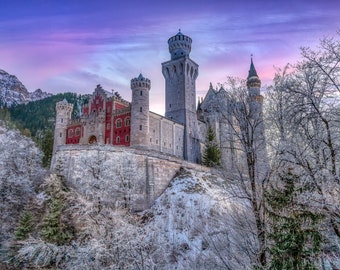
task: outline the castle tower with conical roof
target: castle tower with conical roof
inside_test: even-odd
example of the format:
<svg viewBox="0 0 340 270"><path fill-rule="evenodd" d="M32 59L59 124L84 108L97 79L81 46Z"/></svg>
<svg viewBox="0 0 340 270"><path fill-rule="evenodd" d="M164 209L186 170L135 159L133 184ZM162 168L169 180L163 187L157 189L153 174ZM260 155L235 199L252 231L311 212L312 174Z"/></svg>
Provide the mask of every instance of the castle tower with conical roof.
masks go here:
<svg viewBox="0 0 340 270"><path fill-rule="evenodd" d="M261 84L261 82L257 74L253 61L252 57L249 72L248 74L247 81L248 92L250 100L249 100L251 108L250 108L254 115L254 117L262 117L263 97L260 92Z"/></svg>
<svg viewBox="0 0 340 270"><path fill-rule="evenodd" d="M247 83L249 99L249 110L250 116L253 122L253 126L252 129L254 133L253 136L257 153L257 163L258 171L263 173L267 172L269 167L268 158L266 147L265 131L265 127L263 117L263 101L264 99L260 92L261 82L257 74L252 57L249 71L247 79Z"/></svg>
<svg viewBox="0 0 340 270"><path fill-rule="evenodd" d="M186 160L193 162L200 162L200 151L198 131L198 124L196 110L196 88L195 84L198 73L198 66L189 56L191 49L192 39L179 31L175 36L169 38L168 43L171 60L162 63L162 72L165 79L165 91L166 95L165 100L165 115L166 117L184 125L184 151L183 155Z"/></svg>
<svg viewBox="0 0 340 270"><path fill-rule="evenodd" d="M151 86L151 81L140 74L138 77L131 80L132 99L131 106L131 146L147 146L149 143L149 93Z"/></svg>

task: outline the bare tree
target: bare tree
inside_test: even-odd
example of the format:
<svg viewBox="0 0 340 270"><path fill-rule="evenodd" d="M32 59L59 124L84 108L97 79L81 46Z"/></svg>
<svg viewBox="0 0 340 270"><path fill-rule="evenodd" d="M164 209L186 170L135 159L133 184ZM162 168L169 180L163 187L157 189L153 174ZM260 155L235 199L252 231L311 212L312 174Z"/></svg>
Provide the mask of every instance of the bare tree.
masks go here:
<svg viewBox="0 0 340 270"><path fill-rule="evenodd" d="M250 93L245 81L233 78L229 78L227 85L227 93L230 98L232 106L231 115L223 115L231 129L231 134L227 134L234 149L230 152L236 153L233 159L237 161L233 171L225 171L225 177L233 183L234 196L245 199L248 204L249 202L250 207L254 222L252 230L256 232L255 242L253 245L257 246L255 258L257 264L261 266L265 266L267 262L266 247L266 219L263 196L263 190L268 179L269 170L264 131L264 124L262 114L262 96L254 96Z"/></svg>

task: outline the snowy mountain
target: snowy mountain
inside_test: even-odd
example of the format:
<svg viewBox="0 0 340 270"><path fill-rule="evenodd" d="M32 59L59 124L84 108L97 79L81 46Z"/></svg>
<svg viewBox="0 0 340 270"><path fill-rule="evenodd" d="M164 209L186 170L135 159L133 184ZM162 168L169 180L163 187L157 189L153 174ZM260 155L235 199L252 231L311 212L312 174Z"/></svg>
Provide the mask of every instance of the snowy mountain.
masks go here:
<svg viewBox="0 0 340 270"><path fill-rule="evenodd" d="M5 105L9 107L13 105L18 104L25 103L45 98L51 96L52 94L44 92L40 89L38 89L34 92L30 93L22 83L16 76L8 74L6 71L0 69L0 105Z"/></svg>

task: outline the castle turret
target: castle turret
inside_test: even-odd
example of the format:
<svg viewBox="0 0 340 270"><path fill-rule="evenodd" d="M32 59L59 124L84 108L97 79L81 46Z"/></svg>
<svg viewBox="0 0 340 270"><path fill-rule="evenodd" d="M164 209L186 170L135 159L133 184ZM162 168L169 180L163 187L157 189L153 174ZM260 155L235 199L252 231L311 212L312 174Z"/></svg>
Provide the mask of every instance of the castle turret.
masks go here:
<svg viewBox="0 0 340 270"><path fill-rule="evenodd" d="M73 108L73 104L68 103L66 99L63 99L65 100L56 103L56 119L54 135L54 141L53 152L55 152L57 146L66 144L66 135L67 125L70 120L71 120L71 116Z"/></svg>
<svg viewBox="0 0 340 270"><path fill-rule="evenodd" d="M131 80L132 99L131 106L131 146L147 146L149 143L149 91L151 87L151 83L149 79L144 78L141 73L138 77Z"/></svg>
<svg viewBox="0 0 340 270"><path fill-rule="evenodd" d="M198 76L198 66L189 56L191 48L192 39L180 32L179 32L168 40L169 50L172 60L162 63L162 72L165 79L165 90L166 94L165 101L165 116L175 121L184 125L184 159L194 162L200 162L200 150L198 132L198 124L196 110L196 94L195 83Z"/></svg>
<svg viewBox="0 0 340 270"><path fill-rule="evenodd" d="M261 82L257 74L255 67L253 63L253 59L251 57L251 62L249 71L247 79L247 85L250 97L251 96L256 96L260 95L260 92Z"/></svg>
<svg viewBox="0 0 340 270"><path fill-rule="evenodd" d="M251 104L251 108L254 114L258 114L262 117L263 96L260 94L261 82L257 74L255 67L253 63L253 59L251 57L251 62L249 71L247 79L248 94L249 94Z"/></svg>

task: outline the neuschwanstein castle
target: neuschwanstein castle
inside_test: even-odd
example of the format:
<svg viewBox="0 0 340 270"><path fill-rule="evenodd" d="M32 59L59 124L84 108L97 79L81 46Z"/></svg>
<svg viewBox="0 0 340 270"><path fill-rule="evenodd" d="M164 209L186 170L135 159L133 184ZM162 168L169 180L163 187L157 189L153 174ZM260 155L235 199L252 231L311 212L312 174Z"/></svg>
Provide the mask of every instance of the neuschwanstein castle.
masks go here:
<svg viewBox="0 0 340 270"><path fill-rule="evenodd" d="M230 164L235 161L233 156L234 150L232 137L232 129L226 116L228 112L233 113L228 109L236 103L231 101L224 89L214 90L211 85L204 99L196 103L196 91L195 82L198 75L198 65L189 56L191 49L192 39L179 31L175 36L171 37L168 41L171 60L162 63L162 72L165 79L165 117L150 111L149 106L149 97L152 82L141 74L131 80L132 102L125 101L118 95L106 91L98 85L88 103L83 106L81 119L71 119L73 105L64 100L57 103L56 108L57 112L54 138L54 152L59 145L72 144L107 144L152 150L171 155L191 162L200 163L208 128L211 127L215 131L217 142L221 149L223 164ZM250 68L247 83L250 102L254 103L258 111L262 111L263 98L260 94L261 83L251 59Z"/></svg>

